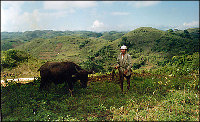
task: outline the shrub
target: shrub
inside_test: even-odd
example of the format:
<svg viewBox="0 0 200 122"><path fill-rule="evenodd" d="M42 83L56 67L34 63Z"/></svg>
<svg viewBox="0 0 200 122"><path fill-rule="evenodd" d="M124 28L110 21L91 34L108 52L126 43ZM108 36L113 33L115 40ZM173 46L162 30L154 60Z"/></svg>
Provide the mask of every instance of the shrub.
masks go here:
<svg viewBox="0 0 200 122"><path fill-rule="evenodd" d="M7 51L2 51L1 64L3 68L11 68L16 66L20 63L26 61L30 58L30 55L27 53L23 51L15 50L11 49Z"/></svg>
<svg viewBox="0 0 200 122"><path fill-rule="evenodd" d="M196 73L197 74L199 70L199 53L197 52L191 55L187 55L175 56L174 55L172 59L165 62L158 62L162 67L159 68L154 71L154 73L159 74L165 74L175 76L185 76L189 75L193 73Z"/></svg>

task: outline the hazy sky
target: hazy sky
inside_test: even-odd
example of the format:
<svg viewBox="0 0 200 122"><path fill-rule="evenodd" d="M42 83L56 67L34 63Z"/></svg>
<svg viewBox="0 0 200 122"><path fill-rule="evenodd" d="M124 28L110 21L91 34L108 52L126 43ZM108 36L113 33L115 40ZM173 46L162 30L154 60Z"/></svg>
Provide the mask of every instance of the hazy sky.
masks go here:
<svg viewBox="0 0 200 122"><path fill-rule="evenodd" d="M1 1L1 32L6 31L11 32L15 31L19 31L44 30L62 30L60 31L69 30L78 30L101 31L109 31L113 30L118 31L128 31L133 30L139 27L151 27L164 30L177 28L178 29L185 29L193 27L199 27L199 1Z"/></svg>

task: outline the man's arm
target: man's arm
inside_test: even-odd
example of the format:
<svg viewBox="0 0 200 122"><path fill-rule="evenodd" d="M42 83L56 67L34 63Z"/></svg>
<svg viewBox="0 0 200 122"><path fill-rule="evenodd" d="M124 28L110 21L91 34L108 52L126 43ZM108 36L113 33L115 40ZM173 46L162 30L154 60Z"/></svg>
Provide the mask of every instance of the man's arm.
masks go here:
<svg viewBox="0 0 200 122"><path fill-rule="evenodd" d="M117 62L117 66L116 64L115 69L118 69L120 66L120 60L118 55Z"/></svg>
<svg viewBox="0 0 200 122"><path fill-rule="evenodd" d="M131 63L132 59L130 55L128 55L128 65L127 70L131 70L132 65L132 61Z"/></svg>

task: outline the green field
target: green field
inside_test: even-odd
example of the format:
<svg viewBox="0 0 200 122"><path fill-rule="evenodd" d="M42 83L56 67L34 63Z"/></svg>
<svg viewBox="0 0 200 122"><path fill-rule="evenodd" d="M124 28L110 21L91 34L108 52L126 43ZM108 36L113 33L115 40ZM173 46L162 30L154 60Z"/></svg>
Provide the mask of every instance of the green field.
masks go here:
<svg viewBox="0 0 200 122"><path fill-rule="evenodd" d="M2 113L2 121L73 121L199 121L199 93L197 85L199 81L195 75L193 78L181 78L158 76L147 74L136 74L131 77L131 87L128 92L126 88L127 84L124 81L124 91L122 94L119 84L117 84L117 79L113 80L110 80L110 74L106 77L96 76L90 77L87 89L82 89L77 81L75 85L74 92L74 97L71 97L69 91L62 84L55 87L52 83L52 88L50 92L37 92L40 84L38 79L31 84L17 84L11 83L6 87L2 87L1 103Z"/></svg>

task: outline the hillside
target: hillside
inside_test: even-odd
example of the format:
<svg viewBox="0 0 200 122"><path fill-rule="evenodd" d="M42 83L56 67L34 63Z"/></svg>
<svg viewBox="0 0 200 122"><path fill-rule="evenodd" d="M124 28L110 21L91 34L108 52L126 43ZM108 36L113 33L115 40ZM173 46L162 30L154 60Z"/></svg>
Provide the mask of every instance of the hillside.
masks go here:
<svg viewBox="0 0 200 122"><path fill-rule="evenodd" d="M62 31L44 30L37 30L33 31L17 32L1 32L1 50L4 51L8 50L9 49L15 48L15 47L25 43L28 42L32 41L33 39L38 38L44 39L53 38L59 36L69 36L80 37L84 37L88 38L90 37L97 38L102 36L103 38L107 39L116 40L114 39L118 38L124 34L126 32L118 32L114 31L102 33L100 33L89 31Z"/></svg>
<svg viewBox="0 0 200 122"><path fill-rule="evenodd" d="M190 53L197 52L198 50L197 38L193 38L191 42L191 38L183 38L180 33L171 33L153 28L149 27L141 27L129 32L126 34L121 34L118 39L114 40L106 40L110 38L105 38L95 37L71 36L59 36L51 38L46 39L40 38L35 38L29 42L16 48L17 49L21 49L33 54L42 59L67 59L74 56L81 55L82 61L86 60L85 59L85 56L88 56L93 54L104 46L111 45L113 49L118 49L121 45L125 44L129 47L129 51L132 52L139 53L141 52L146 54L148 53L155 52L176 53L186 51L186 53ZM187 29L192 33L191 36L196 35L197 35L197 31L191 31L196 29ZM107 37L105 36L109 33L103 33L105 34L101 37ZM46 52L49 57L44 57ZM68 53L69 48L73 51L69 51L72 53ZM89 55L85 55L86 52ZM174 48L177 50L172 50ZM56 55L59 53L61 55ZM190 47L186 46L190 45ZM190 50L193 49L192 51ZM134 55L133 53L131 54Z"/></svg>
<svg viewBox="0 0 200 122"><path fill-rule="evenodd" d="M86 31L80 32L68 32L68 35L63 35L61 34L65 32L57 32L49 31L50 35L54 35L51 33L55 33L62 35L48 38L41 38L37 36L39 38L34 38L20 45L15 47L14 49L21 50L26 52L37 58L43 62L50 61L72 61L80 65L86 69L91 69L97 72L106 72L111 71L116 62L116 58L120 51L120 46L124 44L129 47L128 52L133 58L133 69L146 70L156 69L161 66L165 66L171 61L174 56L183 56L188 57L187 55L192 55L189 57L194 57L197 56L192 54L199 51L199 39L198 37L199 29L178 30L174 30L162 31L154 28L148 27L141 27L127 33L118 32L110 31L112 32L96 33ZM115 40L115 36L119 38ZM43 33L47 36L49 34ZM39 32L38 30L34 33Z"/></svg>
<svg viewBox="0 0 200 122"><path fill-rule="evenodd" d="M35 39L30 42L24 44L15 48L16 49L27 51L29 53L39 58L39 59L52 60L59 60L63 61L65 60L69 60L77 62L81 62L86 60L89 55L91 55L107 44L107 41L106 41L102 39L93 39L81 37L65 36L58 36L58 37L47 39Z"/></svg>
<svg viewBox="0 0 200 122"><path fill-rule="evenodd" d="M178 55L183 53L184 52L188 54L195 53L193 52L198 52L199 46L198 41L199 43L199 37L197 37L198 33L197 29L188 29L188 31L186 30L181 33L177 33L172 30L172 32L166 31L168 32L159 30L149 27L142 27L137 29L136 29L124 35L122 38L121 44L124 44L129 46L129 50L134 50L137 52L149 53L154 52L163 52L167 54ZM186 34L184 37L184 35L187 31L189 35ZM191 33L191 34L188 32L189 30Z"/></svg>
<svg viewBox="0 0 200 122"><path fill-rule="evenodd" d="M130 48L142 52L144 51L145 52L152 50L151 49L155 44L155 40L157 40L163 36L164 36L166 32L159 30L149 27L143 27L136 29L128 33L123 36L121 44L122 43L126 42L125 43L127 46L128 44Z"/></svg>

